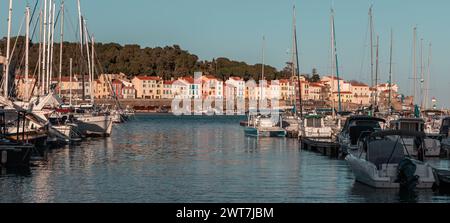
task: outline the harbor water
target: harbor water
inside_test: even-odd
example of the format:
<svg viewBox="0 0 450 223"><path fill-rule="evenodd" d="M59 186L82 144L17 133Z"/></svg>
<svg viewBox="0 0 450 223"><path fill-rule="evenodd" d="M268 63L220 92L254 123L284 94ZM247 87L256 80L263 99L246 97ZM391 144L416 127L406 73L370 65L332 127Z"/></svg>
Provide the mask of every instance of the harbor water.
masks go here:
<svg viewBox="0 0 450 223"><path fill-rule="evenodd" d="M427 190L420 190L413 194L402 195L396 190L377 190L355 182L351 171L344 160L331 159L309 151L300 150L297 140L285 138L263 138L245 137L243 128L238 123L246 117L238 116L221 116L217 117L201 116L137 115L132 121L115 126L111 137L104 139L90 139L76 146L69 146L49 151L45 160L36 162L29 170L13 171L2 169L0 175L0 202L163 202L238 202L263 203L267 202L310 203L325 202L340 203L355 202L359 203L374 202L415 202L450 203L450 196ZM430 161L434 166L445 169L450 169L450 161L437 159Z"/></svg>

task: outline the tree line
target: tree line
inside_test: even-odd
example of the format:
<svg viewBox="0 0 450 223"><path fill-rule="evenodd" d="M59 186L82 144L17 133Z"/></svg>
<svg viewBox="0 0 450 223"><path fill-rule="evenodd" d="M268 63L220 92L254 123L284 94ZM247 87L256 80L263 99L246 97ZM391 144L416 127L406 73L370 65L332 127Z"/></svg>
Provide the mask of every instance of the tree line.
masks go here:
<svg viewBox="0 0 450 223"><path fill-rule="evenodd" d="M201 71L215 76L218 78L225 80L232 76L237 76L247 80L252 78L257 81L261 78L262 64L248 64L244 62L236 61L223 57L215 58L210 61L205 60L201 60L195 55L183 49L178 45L151 48L147 47L144 48L136 44L121 45L116 43L95 43L95 64L96 74L103 73L126 73L130 78L137 75L160 76L167 80L193 74L197 71ZM73 74L88 74L86 45L81 49L79 43L71 42L63 42L62 67L62 75L66 77L69 73L69 61L71 57L73 61ZM11 39L11 46L16 45L10 66L15 74L20 74L24 69L25 41L25 37L20 36ZM267 65L264 66L265 79L269 80L287 78L291 77L291 69L288 62L285 69L279 71L274 67ZM39 55L39 43L30 42L30 57L29 61L31 75L37 76ZM59 55L60 43L54 43L53 52L53 73L55 78L59 72ZM6 38L0 39L0 55L5 55L6 51ZM313 74L310 79L317 79L318 74Z"/></svg>

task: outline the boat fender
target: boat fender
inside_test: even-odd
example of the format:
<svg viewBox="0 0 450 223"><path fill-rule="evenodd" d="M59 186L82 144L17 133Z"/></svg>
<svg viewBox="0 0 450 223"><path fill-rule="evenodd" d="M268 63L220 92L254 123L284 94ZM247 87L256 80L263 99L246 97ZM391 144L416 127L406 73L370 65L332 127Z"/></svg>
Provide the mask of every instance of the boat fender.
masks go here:
<svg viewBox="0 0 450 223"><path fill-rule="evenodd" d="M404 159L399 163L398 168L398 172L397 181L400 185L400 189L405 189L409 191L414 190L418 183L419 177L420 176L415 175L416 169L417 168L413 161L409 159Z"/></svg>

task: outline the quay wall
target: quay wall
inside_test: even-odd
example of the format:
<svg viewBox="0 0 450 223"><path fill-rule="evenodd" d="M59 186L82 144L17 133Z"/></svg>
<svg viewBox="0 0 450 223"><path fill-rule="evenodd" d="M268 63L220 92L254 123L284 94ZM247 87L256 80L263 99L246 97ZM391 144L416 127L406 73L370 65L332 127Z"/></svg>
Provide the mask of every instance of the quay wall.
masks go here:
<svg viewBox="0 0 450 223"><path fill-rule="evenodd" d="M164 108L171 110L172 99L120 99L119 102L123 108L132 108L137 111L145 111L149 112L153 111L157 111ZM313 109L317 107L326 107L331 106L327 102L323 101L305 101L303 104L304 109ZM98 105L104 105L112 107L116 106L116 101L112 99L96 99L95 102ZM280 99L279 106L286 106L289 102L281 100ZM249 103L246 99L246 108L248 108ZM225 103L223 108L226 108Z"/></svg>

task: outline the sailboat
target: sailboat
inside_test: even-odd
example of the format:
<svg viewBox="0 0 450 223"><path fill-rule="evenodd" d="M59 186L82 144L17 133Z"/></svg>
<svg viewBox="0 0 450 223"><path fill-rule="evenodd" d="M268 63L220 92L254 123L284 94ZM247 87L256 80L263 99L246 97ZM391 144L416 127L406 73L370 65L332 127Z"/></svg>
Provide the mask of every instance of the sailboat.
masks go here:
<svg viewBox="0 0 450 223"><path fill-rule="evenodd" d="M247 125L244 130L245 135L249 136L264 137L286 137L287 133L283 127L281 115L279 111L273 112L274 110L280 108L272 108L264 112L261 107L261 103L264 102L263 98L267 96L264 91L265 84L264 69L264 53L265 37L263 37L262 58L262 69L260 85L259 86L260 108L255 110L250 109L249 112Z"/></svg>
<svg viewBox="0 0 450 223"><path fill-rule="evenodd" d="M110 136L112 131L113 121L113 117L107 112L95 107L94 102L94 96L93 87L95 66L94 59L95 59L94 52L94 41L93 37L90 39L92 44L92 49L90 52L89 45L89 35L86 22L81 13L80 0L77 0L78 6L78 10L80 42L80 47L81 57L84 58L83 41L84 41L86 48L86 53L87 59L90 88L89 92L90 96L90 102L83 106L73 106L75 112L73 114L76 119L76 123L78 126L78 130L82 135L87 136ZM85 99L84 82L85 77L82 74L83 86L83 100Z"/></svg>
<svg viewBox="0 0 450 223"><path fill-rule="evenodd" d="M289 89L288 97L292 107L289 107L283 112L282 117L282 121L284 124L284 128L289 132L299 135L302 121L298 114L296 107L297 101L296 94L291 94ZM298 64L296 65L297 54L296 31L296 17L295 4L293 7L293 18L292 29L293 33L291 55L292 53L291 62L291 71L292 69L291 82L288 83L295 85L293 81L297 78L296 75L297 72L296 67Z"/></svg>

